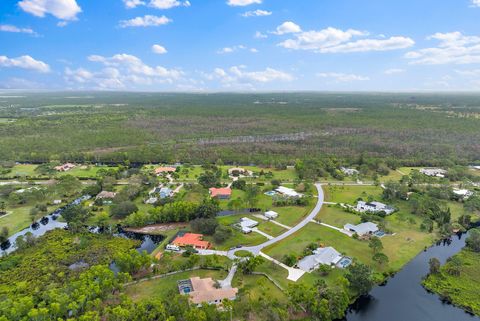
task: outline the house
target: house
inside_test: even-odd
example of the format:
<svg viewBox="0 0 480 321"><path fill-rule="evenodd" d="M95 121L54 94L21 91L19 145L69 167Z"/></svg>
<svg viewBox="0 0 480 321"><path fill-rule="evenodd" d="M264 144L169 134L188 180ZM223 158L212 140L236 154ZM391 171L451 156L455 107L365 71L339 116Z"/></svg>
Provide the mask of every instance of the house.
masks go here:
<svg viewBox="0 0 480 321"><path fill-rule="evenodd" d="M358 201L357 205L355 208L356 211L361 213L365 212L374 213L385 212L386 216L392 214L395 210L394 208L388 205L378 202L370 202Z"/></svg>
<svg viewBox="0 0 480 321"><path fill-rule="evenodd" d="M232 192L231 188L225 187L227 188L210 188L209 191L212 198L223 199L230 199Z"/></svg>
<svg viewBox="0 0 480 321"><path fill-rule="evenodd" d="M176 252L180 251L180 247L176 245L172 244L168 244L166 247L166 250L172 251L176 251Z"/></svg>
<svg viewBox="0 0 480 321"><path fill-rule="evenodd" d="M269 219L273 219L277 218L279 214L277 212L273 211L268 211L266 212L265 212L264 216Z"/></svg>
<svg viewBox="0 0 480 321"><path fill-rule="evenodd" d="M355 169L351 168L349 168L341 167L340 169L345 175L349 176L358 175L359 173L359 171Z"/></svg>
<svg viewBox="0 0 480 321"><path fill-rule="evenodd" d="M420 174L421 173L425 175L433 177L437 177L444 178L447 173L447 171L443 169L437 168L424 168L420 170Z"/></svg>
<svg viewBox="0 0 480 321"><path fill-rule="evenodd" d="M57 200L53 200L52 204L53 202L53 205L58 205L62 203L62 200L58 199Z"/></svg>
<svg viewBox="0 0 480 321"><path fill-rule="evenodd" d="M474 165L473 168L477 170L480 170L480 166L478 166Z"/></svg>
<svg viewBox="0 0 480 321"><path fill-rule="evenodd" d="M96 199L114 199L117 194L116 192L102 191L96 196Z"/></svg>
<svg viewBox="0 0 480 321"><path fill-rule="evenodd" d="M152 197L148 198L145 202L145 204L155 204L158 200L158 198L156 197Z"/></svg>
<svg viewBox="0 0 480 321"><path fill-rule="evenodd" d="M252 176L253 173L250 171L246 170L243 168L231 168L227 170L229 171L228 172L229 176L233 177L248 176Z"/></svg>
<svg viewBox="0 0 480 321"><path fill-rule="evenodd" d="M193 304L200 305L204 303L218 305L220 305L224 299L235 300L238 292L238 288L219 288L216 283L212 278L206 278L202 279L198 277L194 277L187 280L182 280L178 282L178 286L180 294L185 295L189 295L189 299Z"/></svg>
<svg viewBox="0 0 480 321"><path fill-rule="evenodd" d="M460 198L464 200L468 199L469 198L473 195L473 192L465 189L453 189L453 193Z"/></svg>
<svg viewBox="0 0 480 321"><path fill-rule="evenodd" d="M159 191L160 198L163 199L169 197L171 197L173 195L173 191L170 188L166 187L162 187Z"/></svg>
<svg viewBox="0 0 480 321"><path fill-rule="evenodd" d="M212 246L211 245L208 241L203 241L203 235L199 234L189 233L185 233L185 234L177 236L171 244L175 245L179 247L185 247L190 246L196 249L208 249Z"/></svg>
<svg viewBox="0 0 480 321"><path fill-rule="evenodd" d="M319 248L314 251L313 254L305 257L297 263L298 268L306 272L310 272L316 269L321 265L333 266L340 262L343 258L341 254L332 247L328 247L324 248Z"/></svg>
<svg viewBox="0 0 480 321"><path fill-rule="evenodd" d="M254 227L258 226L259 223L258 222L253 220L246 217L242 218L241 218L239 223L238 224L242 232L246 234L250 233Z"/></svg>
<svg viewBox="0 0 480 321"><path fill-rule="evenodd" d="M369 222L365 222L367 223L362 223L357 225L347 224L344 226L344 230L348 231L353 232L360 236L371 235L379 230L377 224Z"/></svg>
<svg viewBox="0 0 480 321"><path fill-rule="evenodd" d="M293 189L282 186L281 186L274 190L277 192L286 197L291 198L298 198L303 197L303 194L301 194L297 192Z"/></svg>
<svg viewBox="0 0 480 321"><path fill-rule="evenodd" d="M154 171L157 176L161 175L165 173L171 173L176 171L176 167L157 167Z"/></svg>
<svg viewBox="0 0 480 321"><path fill-rule="evenodd" d="M65 164L58 166L54 167L54 169L61 172L65 172L70 170L76 167L76 165L71 163L65 163Z"/></svg>

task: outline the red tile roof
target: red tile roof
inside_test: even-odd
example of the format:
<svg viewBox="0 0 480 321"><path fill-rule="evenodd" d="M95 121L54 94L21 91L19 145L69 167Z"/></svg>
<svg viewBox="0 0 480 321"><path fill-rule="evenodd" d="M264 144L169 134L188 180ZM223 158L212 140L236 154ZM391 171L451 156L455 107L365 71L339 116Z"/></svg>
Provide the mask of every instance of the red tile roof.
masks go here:
<svg viewBox="0 0 480 321"><path fill-rule="evenodd" d="M199 234L189 233L187 233L182 236L178 236L172 243L175 245L182 247L187 246L192 246L195 248L206 249L210 248L210 243L206 241L203 241L203 235Z"/></svg>
<svg viewBox="0 0 480 321"><path fill-rule="evenodd" d="M211 188L209 189L211 197L224 196L231 196L232 192L232 190L231 189L227 187L228 188Z"/></svg>
<svg viewBox="0 0 480 321"><path fill-rule="evenodd" d="M159 167L155 169L155 173L158 174L164 173L175 172L176 170L176 168L174 167Z"/></svg>

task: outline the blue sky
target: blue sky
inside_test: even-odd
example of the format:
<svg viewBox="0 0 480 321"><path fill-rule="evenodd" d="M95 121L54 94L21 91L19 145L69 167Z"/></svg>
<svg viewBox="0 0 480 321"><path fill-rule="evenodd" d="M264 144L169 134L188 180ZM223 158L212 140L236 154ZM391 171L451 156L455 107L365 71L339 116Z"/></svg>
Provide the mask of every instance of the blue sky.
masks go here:
<svg viewBox="0 0 480 321"><path fill-rule="evenodd" d="M422 91L426 90L453 91L475 91L480 89L480 0L404 0L400 1L368 0L100 0L0 0L0 88L5 89L186 91L348 90L383 91Z"/></svg>

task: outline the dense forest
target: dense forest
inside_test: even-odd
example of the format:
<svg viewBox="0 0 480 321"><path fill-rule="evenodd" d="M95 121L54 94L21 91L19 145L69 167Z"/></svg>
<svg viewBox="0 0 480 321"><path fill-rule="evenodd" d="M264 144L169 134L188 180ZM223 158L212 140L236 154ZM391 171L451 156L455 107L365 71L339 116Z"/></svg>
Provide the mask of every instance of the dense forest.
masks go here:
<svg viewBox="0 0 480 321"><path fill-rule="evenodd" d="M480 159L480 96L476 95L305 93L212 94L110 93L50 93L8 94L0 97L0 160L28 162L63 161L121 162L179 162L202 163L222 159L224 163L293 164L297 159L318 158L333 155L348 161L361 157L388 157L396 159L405 165L438 165L446 162L467 163Z"/></svg>

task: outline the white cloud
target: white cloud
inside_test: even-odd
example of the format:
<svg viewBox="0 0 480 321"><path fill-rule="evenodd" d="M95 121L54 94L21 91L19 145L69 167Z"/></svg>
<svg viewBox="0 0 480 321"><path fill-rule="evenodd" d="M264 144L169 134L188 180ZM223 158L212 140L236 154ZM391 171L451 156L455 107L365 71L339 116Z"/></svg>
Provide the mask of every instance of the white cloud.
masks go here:
<svg viewBox="0 0 480 321"><path fill-rule="evenodd" d="M124 20L120 21L120 27L124 28L129 27L143 27L158 26L165 25L173 21L165 16L144 15L146 16L141 17L137 17L129 20Z"/></svg>
<svg viewBox="0 0 480 321"><path fill-rule="evenodd" d="M249 48L243 45L235 45L237 46L225 47L217 51L218 54L228 54L243 50L247 50L253 53L257 53L259 51L255 48Z"/></svg>
<svg viewBox="0 0 480 321"><path fill-rule="evenodd" d="M41 61L35 59L28 55L24 55L16 58L9 58L6 56L0 56L0 67L14 67L32 70L39 72L46 73L50 71L49 65Z"/></svg>
<svg viewBox="0 0 480 321"><path fill-rule="evenodd" d="M166 48L160 45L156 44L155 43L152 47L152 51L157 54L166 54L168 52Z"/></svg>
<svg viewBox="0 0 480 321"><path fill-rule="evenodd" d="M456 73L463 76L472 77L480 77L480 69L473 69L471 70L455 70Z"/></svg>
<svg viewBox="0 0 480 321"><path fill-rule="evenodd" d="M65 79L68 83L80 85L84 88L115 89L133 88L137 86L148 86L158 84L171 84L182 79L184 73L176 69L170 69L160 66L150 66L144 63L142 60L135 56L127 54L118 54L111 57L107 57L96 55L92 55L88 57L89 61L99 63L105 67L97 71L92 71L82 68L74 70L69 68L65 69Z"/></svg>
<svg viewBox="0 0 480 321"><path fill-rule="evenodd" d="M26 12L38 17L44 17L48 14L52 15L57 18L66 21L72 21L77 20L77 15L82 12L80 7L75 0L21 0L18 4L21 9Z"/></svg>
<svg viewBox="0 0 480 321"><path fill-rule="evenodd" d="M262 0L228 0L227 3L230 6L247 6L253 4L261 4L262 2Z"/></svg>
<svg viewBox="0 0 480 321"><path fill-rule="evenodd" d="M394 50L407 48L413 46L415 42L411 38L400 36L379 39L371 38L354 40L354 38L362 37L366 37L370 34L367 32L353 29L343 30L331 27L318 31L295 32L295 38L288 39L280 43L279 46L289 49L296 50L309 50L318 53L344 53ZM276 34L283 34L278 32L278 27Z"/></svg>
<svg viewBox="0 0 480 321"><path fill-rule="evenodd" d="M256 32L254 36L254 38L259 39L263 39L268 38L268 35L261 33L263 32L257 31Z"/></svg>
<svg viewBox="0 0 480 321"><path fill-rule="evenodd" d="M405 58L410 59L412 64L438 65L443 64L467 64L480 63L480 37L476 36L468 36L464 35L460 32L453 32L449 33L437 33L427 38L439 41L438 47L427 48L409 52L405 56Z"/></svg>
<svg viewBox="0 0 480 321"><path fill-rule="evenodd" d="M384 71L384 74L389 75L404 73L405 71L404 69L396 68L390 68L392 69L388 69Z"/></svg>
<svg viewBox="0 0 480 321"><path fill-rule="evenodd" d="M158 9L163 9L163 10L181 6L188 7L192 4L188 1L168 0L150 0L148 4L144 1L140 0L123 0L124 3L127 8L132 9L130 8L135 8L139 6L144 6L148 5L150 7Z"/></svg>
<svg viewBox="0 0 480 321"><path fill-rule="evenodd" d="M474 7L480 7L480 0L471 0L471 5Z"/></svg>
<svg viewBox="0 0 480 321"><path fill-rule="evenodd" d="M299 33L302 31L299 25L298 25L291 21L287 21L285 22L276 28L276 31L272 32L273 33L278 35L282 35L290 33Z"/></svg>
<svg viewBox="0 0 480 321"><path fill-rule="evenodd" d="M331 72L329 73L318 73L316 76L320 78L323 78L332 80L337 83L345 82L362 81L367 81L371 79L369 77L353 74L339 73Z"/></svg>
<svg viewBox="0 0 480 321"><path fill-rule="evenodd" d="M0 25L0 31L6 32L19 33L23 33L35 35L37 33L30 28L20 28L16 26L12 25Z"/></svg>
<svg viewBox="0 0 480 321"><path fill-rule="evenodd" d="M240 85L250 87L257 83L267 83L277 81L281 81L286 82L294 80L294 78L291 74L268 67L266 69L258 71L246 71L246 66L233 66L226 70L220 68L216 68L213 73L204 76L209 80L214 80L216 79L228 87Z"/></svg>
<svg viewBox="0 0 480 321"><path fill-rule="evenodd" d="M253 17L268 16L272 15L272 12L270 11L262 10L258 9L253 11L248 11L242 14L243 17Z"/></svg>

